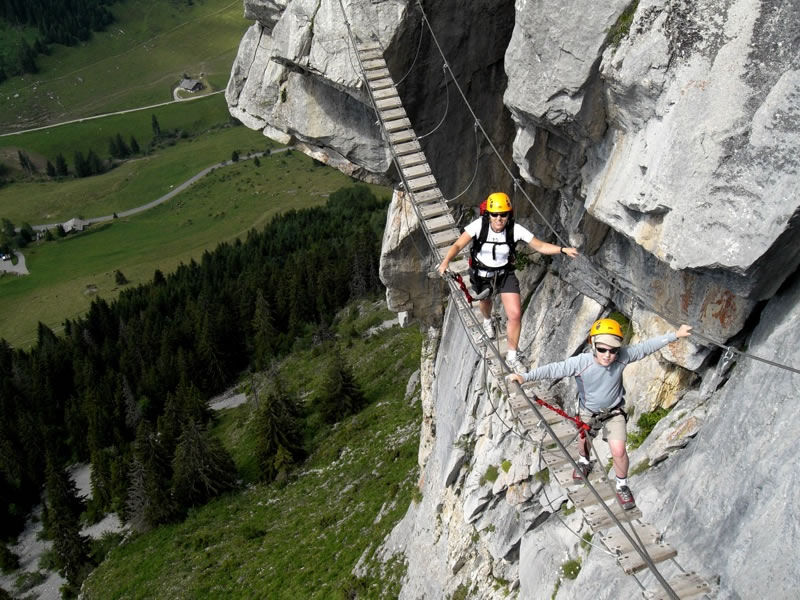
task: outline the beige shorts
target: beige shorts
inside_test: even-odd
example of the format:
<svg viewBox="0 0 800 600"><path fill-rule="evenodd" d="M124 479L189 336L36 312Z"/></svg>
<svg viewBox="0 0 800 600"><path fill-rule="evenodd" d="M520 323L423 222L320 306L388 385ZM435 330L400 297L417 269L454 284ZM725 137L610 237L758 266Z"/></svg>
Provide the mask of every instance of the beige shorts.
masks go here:
<svg viewBox="0 0 800 600"><path fill-rule="evenodd" d="M626 441L627 437L626 418L620 414L617 414L603 423L603 439L607 441L610 440ZM579 415L582 421L586 423L590 423L593 416L591 412L582 407L579 407Z"/></svg>

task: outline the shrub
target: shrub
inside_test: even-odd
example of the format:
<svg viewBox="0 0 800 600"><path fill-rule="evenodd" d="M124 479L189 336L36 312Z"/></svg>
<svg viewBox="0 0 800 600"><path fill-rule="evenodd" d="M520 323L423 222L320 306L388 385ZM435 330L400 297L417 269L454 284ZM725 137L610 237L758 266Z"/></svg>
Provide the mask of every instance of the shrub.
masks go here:
<svg viewBox="0 0 800 600"><path fill-rule="evenodd" d="M640 431L632 433L628 438L629 446L632 449L638 448L649 435L655 426L662 418L668 414L670 409L664 408L659 408L653 411L641 414L637 421L637 425Z"/></svg>
<svg viewBox="0 0 800 600"><path fill-rule="evenodd" d="M610 45L615 46L619 45L622 39L628 35L633 19L633 17L638 6L638 0L633 0L621 14L614 25L610 28L607 39Z"/></svg>
<svg viewBox="0 0 800 600"><path fill-rule="evenodd" d="M568 579L572 580L576 579L580 571L581 567L581 558L575 558L577 559L570 560L562 564L561 568L563 576Z"/></svg>
<svg viewBox="0 0 800 600"><path fill-rule="evenodd" d="M485 473L481 478L481 485L487 482L492 482L492 483L496 481L499 474L498 468L494 465L490 465L487 469Z"/></svg>

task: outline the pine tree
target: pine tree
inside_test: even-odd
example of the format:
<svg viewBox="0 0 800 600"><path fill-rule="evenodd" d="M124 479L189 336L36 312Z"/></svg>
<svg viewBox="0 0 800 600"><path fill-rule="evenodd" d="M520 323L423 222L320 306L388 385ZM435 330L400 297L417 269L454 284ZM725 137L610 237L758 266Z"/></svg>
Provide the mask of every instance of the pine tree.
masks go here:
<svg viewBox="0 0 800 600"><path fill-rule="evenodd" d="M155 114L152 114L151 119L151 125L154 137L159 138L161 134L161 130L160 125L157 118Z"/></svg>
<svg viewBox="0 0 800 600"><path fill-rule="evenodd" d="M123 139L121 134L117 133L115 139L115 145L117 149L120 158L126 158L130 155L131 151Z"/></svg>
<svg viewBox="0 0 800 600"><path fill-rule="evenodd" d="M68 169L66 161L63 154L59 153L56 157L56 162L55 166L56 170L56 174L59 176L66 176L68 173Z"/></svg>
<svg viewBox="0 0 800 600"><path fill-rule="evenodd" d="M267 393L258 406L253 421L257 441L256 454L262 479L266 481L284 480L293 464L303 456L302 437L298 424L297 408L284 390L280 381L276 377L268 387Z"/></svg>
<svg viewBox="0 0 800 600"><path fill-rule="evenodd" d="M140 147L138 142L134 136L132 136L131 135L129 144L131 153L133 155L138 155L140 152Z"/></svg>
<svg viewBox="0 0 800 600"><path fill-rule="evenodd" d="M80 151L75 151L74 156L73 162L75 171L75 175L80 178L89 176L91 173L90 166L83 155Z"/></svg>
<svg viewBox="0 0 800 600"><path fill-rule="evenodd" d="M130 475L130 485L128 491L127 511L131 525L138 531L145 531L157 525L169 522L176 514L175 503L169 491L171 486L171 472L170 457L166 456L164 449L146 421L142 421L139 425L133 451Z"/></svg>
<svg viewBox="0 0 800 600"><path fill-rule="evenodd" d="M34 74L38 72L38 66L36 62L36 53L32 47L23 39L17 53L17 62L21 73L27 73Z"/></svg>
<svg viewBox="0 0 800 600"><path fill-rule="evenodd" d="M90 149L87 157L87 161L89 168L89 174L92 175L101 174L105 171L102 160L99 157L94 151L95 150Z"/></svg>
<svg viewBox="0 0 800 600"><path fill-rule="evenodd" d="M115 138L111 137L108 141L108 149L109 155L113 158L120 158L120 151L117 145Z"/></svg>
<svg viewBox="0 0 800 600"><path fill-rule="evenodd" d="M180 507L186 508L203 504L212 498L233 488L236 480L236 470L232 459L218 439L212 436L198 420L191 418L184 424L176 449L172 464L173 470L173 496Z"/></svg>
<svg viewBox="0 0 800 600"><path fill-rule="evenodd" d="M60 573L73 585L79 585L91 567L89 542L87 537L80 535L80 515L84 508L83 500L77 496L77 487L64 469L58 468L48 462L46 487L49 527Z"/></svg>
<svg viewBox="0 0 800 600"><path fill-rule="evenodd" d="M262 369L267 367L276 347L276 339L277 333L273 323L271 310L262 290L258 289L256 295L254 314L252 322L254 359L257 368Z"/></svg>
<svg viewBox="0 0 800 600"><path fill-rule="evenodd" d="M56 176L56 169L54 165L48 160L46 164L46 173L48 177L53 178Z"/></svg>
<svg viewBox="0 0 800 600"><path fill-rule="evenodd" d="M328 423L335 423L347 416L356 413L366 404L366 400L362 392L356 383L351 370L344 362L341 351L333 352L333 357L326 370L318 397L318 406L323 419Z"/></svg>

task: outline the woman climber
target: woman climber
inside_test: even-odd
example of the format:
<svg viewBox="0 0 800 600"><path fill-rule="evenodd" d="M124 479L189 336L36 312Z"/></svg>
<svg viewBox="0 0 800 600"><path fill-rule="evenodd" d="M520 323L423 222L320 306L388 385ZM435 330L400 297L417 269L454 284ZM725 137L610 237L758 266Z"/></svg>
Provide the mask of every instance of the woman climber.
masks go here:
<svg viewBox="0 0 800 600"><path fill-rule="evenodd" d="M483 328L490 340L496 336L491 316L492 300L489 294L499 292L507 319L506 327L508 346L506 362L511 371L522 373L524 368L517 351L520 336L521 316L520 286L514 271L515 245L520 239L541 254L550 255L565 254L573 259L579 254L576 248L559 246L539 240L529 231L520 225L514 223L511 203L507 193L497 192L489 195L486 201L486 210L481 217L468 224L459 238L452 244L438 268L439 274L444 275L451 260L472 240L470 277L476 293L480 299L479 306L484 319Z"/></svg>
<svg viewBox="0 0 800 600"><path fill-rule="evenodd" d="M688 337L692 328L684 323L677 331L658 336L632 346L622 347L623 333L620 324L613 319L605 318L596 321L592 326L589 335L591 353L585 352L562 361L544 365L523 374L512 374L507 377L520 384L531 381L575 376L579 395L578 417L596 429L602 427L604 439L608 442L612 456L616 478L616 495L623 509L632 509L635 505L634 497L627 484L627 478L629 462L626 447L626 420L624 390L622 380L623 369L630 363L638 361L680 338ZM590 437L578 438L578 465L583 477L577 471L573 471L573 479L581 480L587 477L593 467L589 459Z"/></svg>

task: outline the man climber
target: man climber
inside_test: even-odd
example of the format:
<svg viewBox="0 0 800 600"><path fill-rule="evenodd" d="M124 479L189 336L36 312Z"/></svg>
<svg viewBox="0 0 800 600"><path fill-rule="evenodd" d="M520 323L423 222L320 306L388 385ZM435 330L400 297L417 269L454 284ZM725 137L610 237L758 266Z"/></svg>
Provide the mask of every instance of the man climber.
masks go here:
<svg viewBox="0 0 800 600"><path fill-rule="evenodd" d="M658 336L632 346L622 347L623 333L619 323L613 319L605 318L596 321L591 327L590 334L591 353L585 352L562 361L543 365L524 374L512 374L507 377L519 383L545 379L557 379L574 375L578 387L579 403L578 415L583 422L602 424L604 439L608 441L613 460L616 477L616 495L622 507L627 510L635 507L635 500L627 484L629 460L626 449L626 420L624 390L622 380L623 370L629 363L638 361L680 338L688 337L692 328L684 323L677 331ZM585 478L593 468L589 459L590 437L578 438L578 465ZM573 471L573 479L582 480L577 471Z"/></svg>
<svg viewBox="0 0 800 600"><path fill-rule="evenodd" d="M496 336L491 316L492 301L488 294L499 292L507 319L507 330L508 352L506 358L507 365L514 372L520 373L525 371L517 352L521 326L520 286L514 271L515 245L521 239L537 252L547 255L565 254L573 259L579 254L576 248L559 246L539 240L529 231L513 221L512 205L507 194L498 191L489 195L486 201L486 212L479 218L467 225L459 238L452 244L438 268L439 274L444 275L451 260L472 240L470 277L478 297L483 296L479 303L480 310L484 318L483 327L490 340Z"/></svg>

